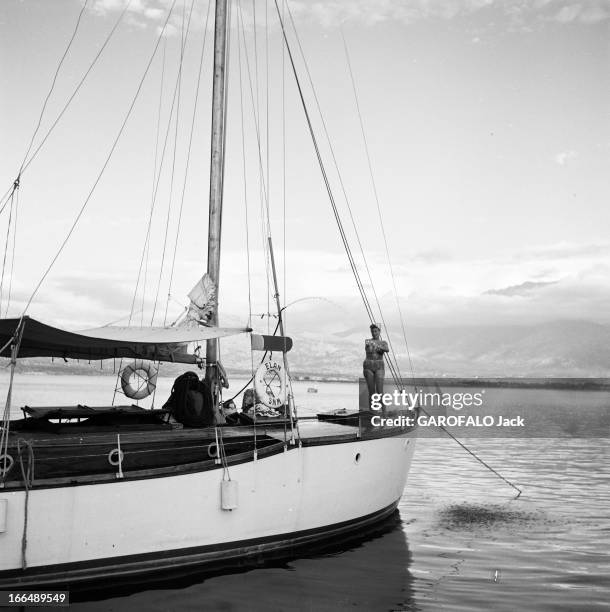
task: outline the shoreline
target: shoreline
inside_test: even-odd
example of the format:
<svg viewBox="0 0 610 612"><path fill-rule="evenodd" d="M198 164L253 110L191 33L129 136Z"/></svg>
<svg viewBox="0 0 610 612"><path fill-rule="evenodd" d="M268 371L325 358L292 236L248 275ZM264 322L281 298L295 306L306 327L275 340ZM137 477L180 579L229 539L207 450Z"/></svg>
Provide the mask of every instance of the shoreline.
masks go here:
<svg viewBox="0 0 610 612"><path fill-rule="evenodd" d="M452 377L440 375L426 377L404 378L405 386L426 387L444 387L522 389L545 389L581 391L610 391L610 378L600 377L505 377ZM57 376L116 376L118 371L118 362L114 368L110 363L105 367L98 367L87 364L70 364L69 372L61 363L55 364L17 364L16 375L31 374ZM359 383L360 377L337 373L331 374L302 373L293 375L293 380L297 382L326 383ZM174 378L187 369L197 369L172 363L169 368L165 363L158 375L164 378ZM251 371L239 369L228 369L229 377L246 378L251 377ZM0 371L4 371L8 377L8 361ZM392 382L386 377L387 383Z"/></svg>

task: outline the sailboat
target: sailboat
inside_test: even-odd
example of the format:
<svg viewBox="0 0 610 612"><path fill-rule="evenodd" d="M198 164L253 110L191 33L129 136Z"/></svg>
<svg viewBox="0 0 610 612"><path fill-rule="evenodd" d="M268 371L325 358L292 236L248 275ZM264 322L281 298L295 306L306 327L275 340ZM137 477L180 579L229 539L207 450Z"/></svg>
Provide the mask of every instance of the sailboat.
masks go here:
<svg viewBox="0 0 610 612"><path fill-rule="evenodd" d="M155 374L149 363L164 362L205 367L206 400L215 420L196 424L171 417L171 408L147 410L137 405L90 406L86 400L75 406L23 406L24 419L10 419L10 409L5 411L0 449L0 589L88 584L101 581L140 578L183 568L240 566L260 557L289 554L308 544L356 533L392 515L403 493L415 446L415 430L411 427L372 428L365 412L356 424L338 424L298 418L291 389L288 356L293 341L284 334L278 288L275 281L279 334L258 335L252 329L219 327L218 302L208 294L204 304L192 296L193 311L205 319L171 327L151 328L110 326L73 333L24 315L0 320L0 356L10 358L11 374L7 403L10 408L16 360L29 357L98 360L126 360L122 378L126 396L137 399L141 389L130 389L130 375L143 371L148 391L155 386ZM207 273L201 285L217 295L220 269L225 142L227 20L228 0L216 0ZM254 378L255 396L270 409L280 409L280 416L254 418L252 423L220 423L222 372L218 359L220 338L249 333L252 349L262 359ZM191 343L206 341L205 357L187 350Z"/></svg>

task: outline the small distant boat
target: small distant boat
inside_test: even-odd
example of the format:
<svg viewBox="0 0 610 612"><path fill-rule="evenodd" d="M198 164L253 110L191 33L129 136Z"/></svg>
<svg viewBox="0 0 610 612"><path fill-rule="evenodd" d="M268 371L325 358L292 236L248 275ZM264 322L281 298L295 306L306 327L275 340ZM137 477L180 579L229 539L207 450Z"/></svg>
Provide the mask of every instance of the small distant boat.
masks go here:
<svg viewBox="0 0 610 612"><path fill-rule="evenodd" d="M310 393L318 393L318 388L316 387L308 387L307 392Z"/></svg>
<svg viewBox="0 0 610 612"><path fill-rule="evenodd" d="M359 426L361 417L371 413L365 412L353 411L349 412L344 408L325 413L318 413L317 416L318 421L328 422L353 426Z"/></svg>

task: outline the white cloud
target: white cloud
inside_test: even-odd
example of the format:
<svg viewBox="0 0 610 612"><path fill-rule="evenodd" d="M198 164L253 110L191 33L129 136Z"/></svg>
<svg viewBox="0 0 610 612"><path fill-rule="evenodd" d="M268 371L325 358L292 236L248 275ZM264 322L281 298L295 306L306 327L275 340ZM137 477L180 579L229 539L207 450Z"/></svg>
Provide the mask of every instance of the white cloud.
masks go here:
<svg viewBox="0 0 610 612"><path fill-rule="evenodd" d="M403 314L409 324L434 326L474 324L531 324L563 318L610 322L610 267L609 263L610 244L558 244L507 253L502 257L473 259L454 257L407 257L393 265ZM329 333L367 324L367 317L344 253L309 251L287 251L287 286L280 280L280 297L289 303L287 317L292 331L314 330L318 333ZM133 270L117 270L111 275L73 270L70 276L51 276L31 307L31 315L68 328L94 327L127 316L132 304L135 274ZM262 263L263 251L251 251L252 271L248 279L245 253L227 249L223 254L221 296L222 321L245 325L248 314L248 280L251 286L252 312L257 315L275 307L267 298L267 280ZM390 325L399 325L398 313L384 253L368 253L368 261L385 318ZM188 301L186 296L201 272L200 261L184 261L176 273L167 320L174 321ZM32 287L14 283L11 316L21 311ZM144 314L145 323L150 321L156 276L150 272ZM164 312L167 289L164 283L160 292L162 305L157 308L157 316ZM260 331L266 327L268 319L258 316L253 323ZM376 301L363 272L369 298L376 313ZM279 270L283 268L282 256L277 253ZM150 260L151 270L156 270L158 262ZM136 311L140 308L141 300L138 296Z"/></svg>
<svg viewBox="0 0 610 612"><path fill-rule="evenodd" d="M606 20L610 18L610 7L607 3L604 5L599 4L586 6L580 14L580 19L583 23L592 24L598 23Z"/></svg>
<svg viewBox="0 0 610 612"><path fill-rule="evenodd" d="M579 4L575 4L562 7L555 16L555 20L561 23L569 23L574 21L578 16L581 12L582 8Z"/></svg>
<svg viewBox="0 0 610 612"><path fill-rule="evenodd" d="M505 16L509 30L516 28L530 30L533 23L553 22L562 24L577 23L588 25L595 24L610 18L610 8L606 2L600 0L582 4L557 0L523 0L519 2L511 0L289 0L288 4L295 19L310 21L327 28L337 27L344 22L353 22L370 26L386 22L409 24L419 20L430 19L450 20L462 17L475 16L493 8L496 12L492 22L500 15ZM129 11L140 15L150 23L157 23L171 4L170 0L132 0ZM122 10L128 0L95 0L91 9L98 14ZM241 4L245 25L250 26L252 22L252 11L250 3L244 0ZM274 10L269 10L269 26L274 27L278 26ZM183 0L179 0L174 10L180 12ZM200 7L194 11L206 9Z"/></svg>
<svg viewBox="0 0 610 612"><path fill-rule="evenodd" d="M550 3L548 7L555 10L551 18L551 20L564 24L579 23L587 25L594 25L610 18L610 7L607 0L590 0L584 3L564 2ZM562 5L560 9L556 10L557 4Z"/></svg>
<svg viewBox="0 0 610 612"><path fill-rule="evenodd" d="M165 10L158 8L147 8L143 11L144 16L152 20L161 20L164 16L166 12Z"/></svg>
<svg viewBox="0 0 610 612"><path fill-rule="evenodd" d="M554 157L556 163L562 166L567 165L565 164L577 157L577 152L573 150L568 150L557 153Z"/></svg>

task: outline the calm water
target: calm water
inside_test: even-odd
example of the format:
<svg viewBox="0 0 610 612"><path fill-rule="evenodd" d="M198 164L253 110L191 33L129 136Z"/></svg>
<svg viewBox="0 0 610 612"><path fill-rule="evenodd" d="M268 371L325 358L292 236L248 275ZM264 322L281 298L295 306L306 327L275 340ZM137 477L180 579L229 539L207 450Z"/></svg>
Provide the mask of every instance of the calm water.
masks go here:
<svg viewBox="0 0 610 612"><path fill-rule="evenodd" d="M408 483L399 507L400 521L386 533L343 550L297 559L282 565L201 579L193 578L175 588L149 589L126 595L72 604L71 609L80 611L135 610L167 611L182 610L335 610L339 609L380 610L610 610L610 452L607 438L583 439L469 439L467 445L525 491L519 499L513 499L513 490L470 457L450 439L420 439ZM114 381L110 377L21 376L14 402L35 405L76 402L106 402L111 398ZM356 400L358 386L339 383L316 383L318 394L305 392L313 383L297 383L295 390L303 412L352 406ZM564 409L587 401L587 394L554 393L553 401ZM166 395L172 381L161 381L159 397ZM0 382L6 389L6 376Z"/></svg>

